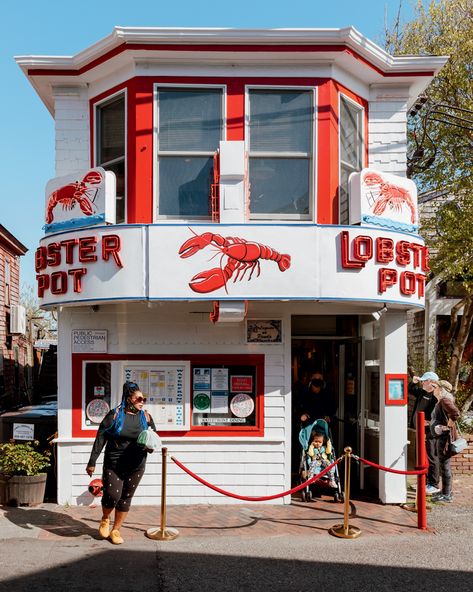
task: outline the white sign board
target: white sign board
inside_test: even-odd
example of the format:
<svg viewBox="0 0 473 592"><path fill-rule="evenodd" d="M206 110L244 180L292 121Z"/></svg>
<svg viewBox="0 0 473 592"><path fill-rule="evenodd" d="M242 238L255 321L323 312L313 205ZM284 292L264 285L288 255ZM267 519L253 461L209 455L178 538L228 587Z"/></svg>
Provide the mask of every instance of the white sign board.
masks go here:
<svg viewBox="0 0 473 592"><path fill-rule="evenodd" d="M15 440L34 441L34 424L13 423L13 439Z"/></svg>
<svg viewBox="0 0 473 592"><path fill-rule="evenodd" d="M186 225L158 225L108 227L60 234L43 240L36 254L38 289L41 305L59 305L63 303L132 300L198 300L238 301L256 299L279 300L295 300L312 299L399 303L408 306L423 306L426 276L429 272L427 250L420 235L371 226L349 226L304 224L294 225L214 225L190 227Z"/></svg>
<svg viewBox="0 0 473 592"><path fill-rule="evenodd" d="M418 222L417 188L414 182L407 178L382 172L372 169L364 169L358 173L352 173L349 178L350 224L366 223L409 232L417 230Z"/></svg>
<svg viewBox="0 0 473 592"><path fill-rule="evenodd" d="M107 330L72 330L72 353L107 353Z"/></svg>
<svg viewBox="0 0 473 592"><path fill-rule="evenodd" d="M140 390L147 399L145 407L151 415L155 423L157 431L182 431L190 429L190 362L146 362L126 363L123 372L125 381L131 381L137 383Z"/></svg>
<svg viewBox="0 0 473 592"><path fill-rule="evenodd" d="M52 179L46 184L45 199L45 232L49 233L67 229L107 223L115 224L116 179L115 174L100 167L91 169Z"/></svg>
<svg viewBox="0 0 473 592"><path fill-rule="evenodd" d="M38 296L41 306L54 305L63 302L75 302L90 301L92 296L95 301L108 300L145 299L146 293L143 256L146 238L146 229L139 226L129 226L125 228L107 226L66 232L43 238L35 253L35 266Z"/></svg>

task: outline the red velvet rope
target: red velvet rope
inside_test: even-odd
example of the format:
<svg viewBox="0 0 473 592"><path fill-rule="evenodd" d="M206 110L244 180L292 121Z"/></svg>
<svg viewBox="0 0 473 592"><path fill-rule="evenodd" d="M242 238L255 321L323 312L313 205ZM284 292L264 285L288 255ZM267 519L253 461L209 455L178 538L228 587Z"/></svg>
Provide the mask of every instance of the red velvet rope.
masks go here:
<svg viewBox="0 0 473 592"><path fill-rule="evenodd" d="M383 471L397 474L408 475L418 475L427 474L428 470L428 467L421 468L420 470L410 471L404 471L385 467L355 455L352 455L354 459L358 460L366 464L374 467Z"/></svg>
<svg viewBox="0 0 473 592"><path fill-rule="evenodd" d="M202 484L219 493L240 500L257 502L270 500L285 496L299 491L310 485L322 477L342 460L344 458L342 457L336 460L317 475L306 481L298 486L281 493L267 496L253 497L240 495L226 491L208 482L194 473L174 457L170 457L172 461L189 475Z"/></svg>

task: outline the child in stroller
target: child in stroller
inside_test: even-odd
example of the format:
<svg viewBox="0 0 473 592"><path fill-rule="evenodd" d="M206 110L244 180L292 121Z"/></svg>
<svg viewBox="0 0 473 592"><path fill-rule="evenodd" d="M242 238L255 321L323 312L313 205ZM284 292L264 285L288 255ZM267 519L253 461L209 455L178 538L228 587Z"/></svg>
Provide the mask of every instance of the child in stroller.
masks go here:
<svg viewBox="0 0 473 592"><path fill-rule="evenodd" d="M300 477L302 482L311 478L319 474L336 459L327 422L321 418L310 425L301 429L299 435L299 440L302 447L302 451L300 467ZM334 497L334 501L341 501L342 497L341 494L340 481L338 475L337 466L330 469L320 480L302 490L302 497L303 501L310 501L312 497L311 487L319 485L322 487L329 488Z"/></svg>

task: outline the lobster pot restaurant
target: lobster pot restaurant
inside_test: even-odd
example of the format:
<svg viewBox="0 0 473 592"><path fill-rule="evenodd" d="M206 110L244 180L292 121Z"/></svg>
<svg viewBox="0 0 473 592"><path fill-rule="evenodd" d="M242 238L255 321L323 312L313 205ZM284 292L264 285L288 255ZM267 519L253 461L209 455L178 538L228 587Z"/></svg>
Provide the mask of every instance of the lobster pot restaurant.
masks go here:
<svg viewBox="0 0 473 592"><path fill-rule="evenodd" d="M58 312L58 503L87 505L91 500L85 468L100 419L120 401L123 381L138 382L164 444L172 455L211 484L242 496L270 496L289 490L299 479L300 394L313 373L321 372L334 404L330 431L337 456L349 445L359 456L399 470L407 467L407 311L422 309L429 270L427 249L418 233L417 187L406 176L406 115L446 60L438 56L391 56L353 28L282 30L115 28L109 36L74 56L24 56L15 58L55 121L56 175L45 186L44 234L36 251L37 289L42 308ZM236 503L199 483L169 461L167 489L169 504ZM406 501L405 477L354 466L352 487L372 492L387 504ZM135 497L136 504L160 503L161 454L153 454ZM290 503L289 495L270 503Z"/></svg>

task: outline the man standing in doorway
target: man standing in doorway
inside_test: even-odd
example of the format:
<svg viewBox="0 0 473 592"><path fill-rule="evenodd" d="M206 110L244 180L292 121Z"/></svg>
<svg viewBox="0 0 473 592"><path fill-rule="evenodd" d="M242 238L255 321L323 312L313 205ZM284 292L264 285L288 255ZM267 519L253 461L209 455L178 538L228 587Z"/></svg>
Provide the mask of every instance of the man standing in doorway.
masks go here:
<svg viewBox="0 0 473 592"><path fill-rule="evenodd" d="M326 383L323 374L319 370L312 373L310 381L300 407L301 415L300 419L303 426L313 422L318 419L323 419L330 423L337 410L337 406L333 394Z"/></svg>
<svg viewBox="0 0 473 592"><path fill-rule="evenodd" d="M437 401L433 393L434 389L433 381L438 381L439 377L435 372L427 371L420 377L414 376L408 388L409 393L415 396L415 401L410 423L411 428L416 428L416 416L417 412L423 411L425 415L425 422L424 426L426 445L426 451L429 465L427 478L426 493L429 495L439 492L439 471L437 459L436 442L430 431L430 425L431 415Z"/></svg>

